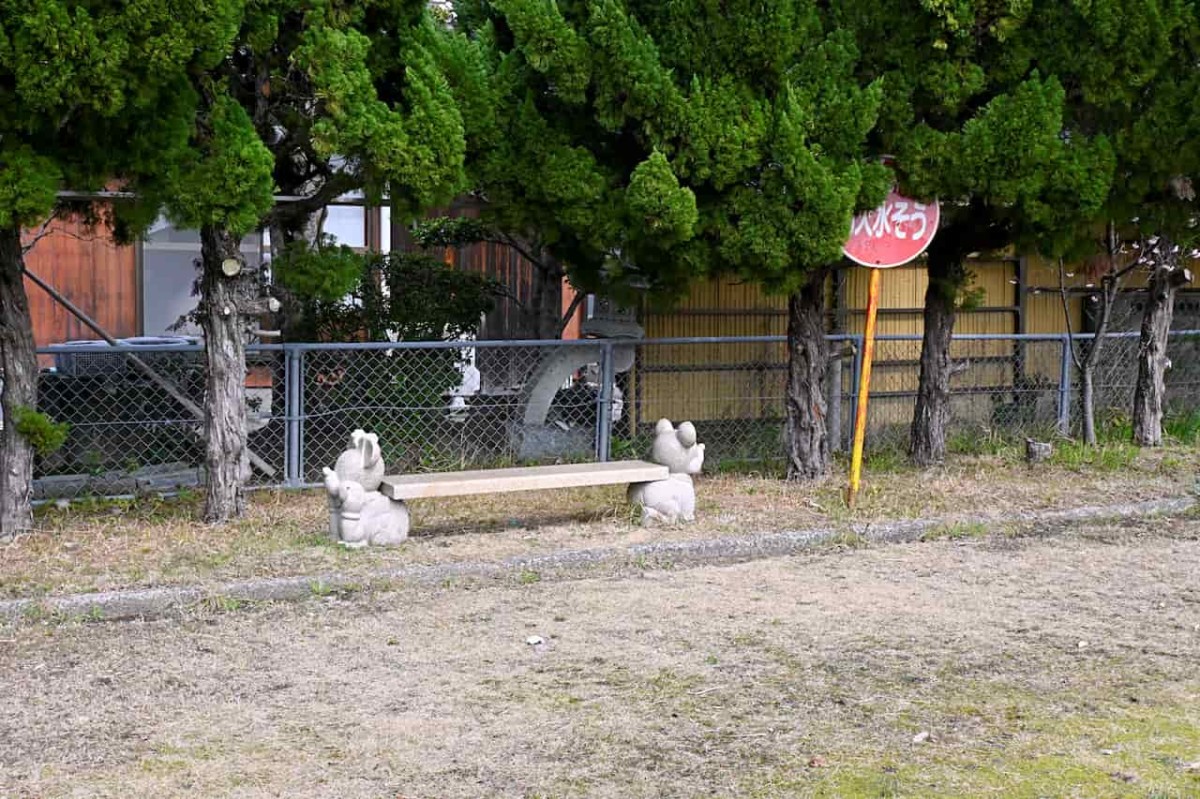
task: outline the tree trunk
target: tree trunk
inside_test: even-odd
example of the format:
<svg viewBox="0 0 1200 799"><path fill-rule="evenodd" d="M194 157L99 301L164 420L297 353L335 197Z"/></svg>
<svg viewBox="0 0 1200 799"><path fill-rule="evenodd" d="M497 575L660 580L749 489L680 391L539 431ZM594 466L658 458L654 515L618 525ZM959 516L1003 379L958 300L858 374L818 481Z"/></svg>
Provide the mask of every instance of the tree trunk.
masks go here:
<svg viewBox="0 0 1200 799"><path fill-rule="evenodd" d="M917 399L910 434L910 456L914 464L925 468L945 461L946 435L950 416L951 340L956 317L956 294L965 277L965 271L960 257L944 255L931 250L928 263L929 281L924 304L924 325Z"/></svg>
<svg viewBox="0 0 1200 799"><path fill-rule="evenodd" d="M19 408L36 409L38 367L30 313L23 280L23 257L20 228L13 227L0 230L0 374L2 389L0 396L0 418L3 422L0 451L0 538L32 529L31 495L34 455L32 446L17 432L15 420Z"/></svg>
<svg viewBox="0 0 1200 799"><path fill-rule="evenodd" d="M1097 442L1097 436L1095 420L1094 362L1089 358L1084 364L1081 370L1081 406L1083 422L1083 435L1085 443L1089 446L1095 446ZM1094 340L1091 346L1095 346Z"/></svg>
<svg viewBox="0 0 1200 799"><path fill-rule="evenodd" d="M1175 297L1178 287L1192 279L1189 270L1157 264L1152 273L1148 285L1148 295L1141 328L1139 354L1139 368L1134 400L1133 421L1133 439L1137 445L1145 447L1161 446L1165 388L1164 374L1170 363L1167 357L1168 337L1173 317Z"/></svg>
<svg viewBox="0 0 1200 799"><path fill-rule="evenodd" d="M824 282L827 271L821 268L814 271L807 284L798 292L791 295L788 302L788 363L786 444L788 460L787 479L810 481L827 475L830 468L830 432L827 426L827 402L825 382L829 358L824 326Z"/></svg>
<svg viewBox="0 0 1200 799"><path fill-rule="evenodd" d="M228 259L242 261L238 238L222 227L206 226L201 230L202 262L200 320L205 336L207 378L205 402L205 423L207 486L204 517L208 523L222 523L242 515L245 509L244 484L249 475L245 389L246 365L245 351L246 329L243 313L243 297L248 277L244 271L235 277L225 276L221 264Z"/></svg>

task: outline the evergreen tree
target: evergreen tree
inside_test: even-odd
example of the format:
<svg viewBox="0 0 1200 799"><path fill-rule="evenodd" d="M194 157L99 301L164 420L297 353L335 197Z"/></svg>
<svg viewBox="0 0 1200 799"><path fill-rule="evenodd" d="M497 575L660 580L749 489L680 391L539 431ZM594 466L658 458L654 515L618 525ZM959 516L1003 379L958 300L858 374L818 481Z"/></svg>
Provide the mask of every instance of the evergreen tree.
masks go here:
<svg viewBox="0 0 1200 799"><path fill-rule="evenodd" d="M206 519L218 523L242 514L248 468L245 415L245 342L256 315L271 307L259 273L245 265L237 244L244 233L267 227L277 248L302 240L316 242L311 216L342 193L361 188L371 200L389 199L397 215L415 214L420 208L447 200L463 184L463 119L431 52L438 33L421 0L253 0L247 8L233 45L219 64L191 78L199 98L189 151L160 188L170 215L179 223L200 228L202 247L198 319L205 335L208 372L206 398L207 470ZM276 190L304 198L275 207L271 195ZM347 292L359 275L347 275Z"/></svg>
<svg viewBox="0 0 1200 799"><path fill-rule="evenodd" d="M1154 77L1109 111L1110 125L1120 131L1115 138L1118 159L1117 180L1107 208L1109 219L1119 219L1131 230L1134 265L1147 277L1142 319L1132 423L1134 442L1144 447L1162 444L1165 395L1165 371L1169 366L1167 334L1172 325L1176 292L1194 278L1188 264L1200 258L1200 205L1196 201L1200 183L1200 21L1195 3L1181 3L1172 8L1175 23L1168 45L1151 57L1135 50L1127 57L1144 66L1154 65ZM1140 41L1127 42L1114 40L1115 48L1139 47Z"/></svg>
<svg viewBox="0 0 1200 799"><path fill-rule="evenodd" d="M851 37L826 26L819 3L798 0L663 3L650 0L496 0L458 4L457 23L470 39L447 40L442 56L465 111L469 172L477 194L484 202L482 221L457 223L480 236L510 237L537 258L565 266L575 287L622 298L640 290L659 297L675 297L694 279L725 273L743 276L775 292L794 293L793 309L816 272L839 259L854 210L875 205L887 191L889 171L861 154L882 93L879 84L863 85L855 75L857 52ZM791 475L816 477L829 467L822 386L826 360L823 320L793 315L789 348L791 367L788 403Z"/></svg>
<svg viewBox="0 0 1200 799"><path fill-rule="evenodd" d="M1049 4L1037 8L1030 21L1031 47L1039 53L1038 64L1058 75L1072 91L1064 126L1068 135L1104 136L1113 145L1116 175L1102 208L1076 230L1065 228L1055 237L1058 250L1095 255L1097 230L1104 230L1101 262L1105 264L1092 297L1099 304L1099 321L1095 339L1083 342L1080 372L1084 439L1096 443L1092 373L1107 331L1113 303L1127 275L1138 271L1148 278L1133 425L1135 441L1149 445L1160 443L1166 346L1176 290L1191 277L1184 267L1185 244L1195 240L1196 208L1190 180L1200 173L1200 117L1192 107L1200 87L1196 9L1194 3L1174 0L1153 3ZM1080 41L1096 43L1095 47L1080 47Z"/></svg>
<svg viewBox="0 0 1200 799"><path fill-rule="evenodd" d="M2 414L4 426L0 448L0 534L10 535L31 525L30 494L34 453L19 421L36 408L38 369L24 280L23 229L43 223L53 214L92 209L68 208L56 201L60 189L99 190L115 179L132 188L161 173L188 141L192 95L186 75L219 62L236 30L244 0L212 0L200 6L185 0L0 0L0 371L3 375ZM132 230L127 224L145 216L128 213L121 228Z"/></svg>
<svg viewBox="0 0 1200 799"><path fill-rule="evenodd" d="M909 194L942 200L942 225L927 254L929 282L924 311L925 326L917 402L911 431L910 452L916 464L928 465L944 459L952 371L950 344L959 296L967 277L967 255L1012 246L1059 255L1078 239L1078 231L1101 216L1109 200L1116 162L1114 127L1105 110L1130 103L1171 57L1171 37L1183 21L1180 0L1156 2L1035 3L968 0L935 3L915 0L853 0L835 5L837 23L853 33L863 53L860 70L863 79L883 78L887 89L874 142L879 151L895 154L898 173Z"/></svg>

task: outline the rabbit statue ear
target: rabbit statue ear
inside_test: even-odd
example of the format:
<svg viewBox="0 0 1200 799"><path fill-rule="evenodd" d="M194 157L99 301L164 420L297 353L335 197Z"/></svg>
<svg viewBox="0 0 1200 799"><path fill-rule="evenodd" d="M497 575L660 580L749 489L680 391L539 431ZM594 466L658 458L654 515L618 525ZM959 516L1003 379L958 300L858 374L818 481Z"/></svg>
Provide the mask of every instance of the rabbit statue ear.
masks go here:
<svg viewBox="0 0 1200 799"><path fill-rule="evenodd" d="M659 420L656 425L655 431L657 435L662 435L672 433L676 430L670 420L665 418Z"/></svg>
<svg viewBox="0 0 1200 799"><path fill-rule="evenodd" d="M690 447L696 444L697 438L697 433L693 424L689 421L681 424L678 429L676 435L681 445L685 447Z"/></svg>
<svg viewBox="0 0 1200 799"><path fill-rule="evenodd" d="M378 438L377 434L371 433L363 433L360 440L360 452L361 450L364 466L368 467L373 466L379 459L379 454Z"/></svg>

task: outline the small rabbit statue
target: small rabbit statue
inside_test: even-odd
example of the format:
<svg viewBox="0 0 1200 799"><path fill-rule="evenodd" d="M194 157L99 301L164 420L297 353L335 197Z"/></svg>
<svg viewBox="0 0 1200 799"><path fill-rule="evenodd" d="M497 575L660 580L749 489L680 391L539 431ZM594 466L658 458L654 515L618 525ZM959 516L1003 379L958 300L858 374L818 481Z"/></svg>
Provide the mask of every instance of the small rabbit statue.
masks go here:
<svg viewBox="0 0 1200 799"><path fill-rule="evenodd" d="M704 464L705 445L697 442L697 433L692 422L683 422L677 429L668 419L661 419L656 426L656 434L649 460L669 468L669 477L663 480L631 484L628 491L629 503L642 507L641 524L646 525L656 522L672 524L693 521L695 513L695 491L692 476L700 473Z"/></svg>
<svg viewBox="0 0 1200 799"><path fill-rule="evenodd" d="M367 545L384 546L398 545L406 539L410 525L410 517L405 502L398 500L393 500L376 491L367 492L356 482L341 483L334 471L327 469L325 484L330 496L331 516L331 535L345 545L354 548Z"/></svg>

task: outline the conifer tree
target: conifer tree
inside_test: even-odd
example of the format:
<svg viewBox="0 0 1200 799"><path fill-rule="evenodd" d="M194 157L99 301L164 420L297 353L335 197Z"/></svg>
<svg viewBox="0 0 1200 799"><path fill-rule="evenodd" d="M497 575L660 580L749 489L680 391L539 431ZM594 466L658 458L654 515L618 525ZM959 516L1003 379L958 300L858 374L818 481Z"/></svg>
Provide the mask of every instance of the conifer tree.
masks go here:
<svg viewBox="0 0 1200 799"><path fill-rule="evenodd" d="M463 119L433 56L436 29L423 0L257 0L248 5L233 44L219 64L191 78L198 98L190 149L160 188L170 216L180 224L200 228L202 247L198 319L205 336L208 376L206 395L206 520L220 523L243 513L245 481L249 473L245 411L245 343L258 314L272 307L259 272L245 264L238 247L241 236L257 228L270 229L274 245L314 243L309 218L342 193L359 189L376 202L386 198L399 216L412 215L425 206L446 201L463 185ZM275 207L274 190L304 198ZM347 274L347 291L358 274Z"/></svg>
<svg viewBox="0 0 1200 799"><path fill-rule="evenodd" d="M919 387L910 440L911 457L919 465L935 464L945 457L952 368L950 342L970 254L1013 246L1055 255L1069 251L1084 228L1093 227L1105 216L1114 184L1141 177L1115 172L1129 110L1174 52L1172 38L1185 22L1187 3L1176 0L1148 2L1038 3L989 1L851 0L833 6L838 26L853 33L862 53L859 69L862 80L884 79L886 92L873 142L878 151L893 154L901 183L910 194L942 201L942 224L927 254L929 285L925 300Z"/></svg>
<svg viewBox="0 0 1200 799"><path fill-rule="evenodd" d="M0 446L0 535L11 535L31 526L30 495L34 452L19 420L36 410L38 369L29 310L23 279L25 250L33 244L21 232L69 210L58 201L59 190L96 191L117 180L134 189L144 178L156 176L187 146L193 95L186 76L220 62L236 30L245 0L211 0L199 6L186 0L0 0L0 360L3 430ZM126 213L122 228L140 216Z"/></svg>
<svg viewBox="0 0 1200 799"><path fill-rule="evenodd" d="M443 56L465 109L470 98L487 98L480 109L465 113L470 181L484 204L481 222L468 222L476 235L510 236L566 270L576 288L621 298L638 289L656 297L675 297L693 280L720 274L739 275L775 292L793 294L789 344L788 418L790 475L812 479L829 468L822 384L826 361L823 320L800 313L816 272L839 259L854 211L880 202L890 181L887 169L863 155L867 132L874 122L883 87L856 77L857 50L852 37L825 24L820 3L797 0L662 3L654 0L497 0L458 4L457 25L470 38L449 42Z"/></svg>

